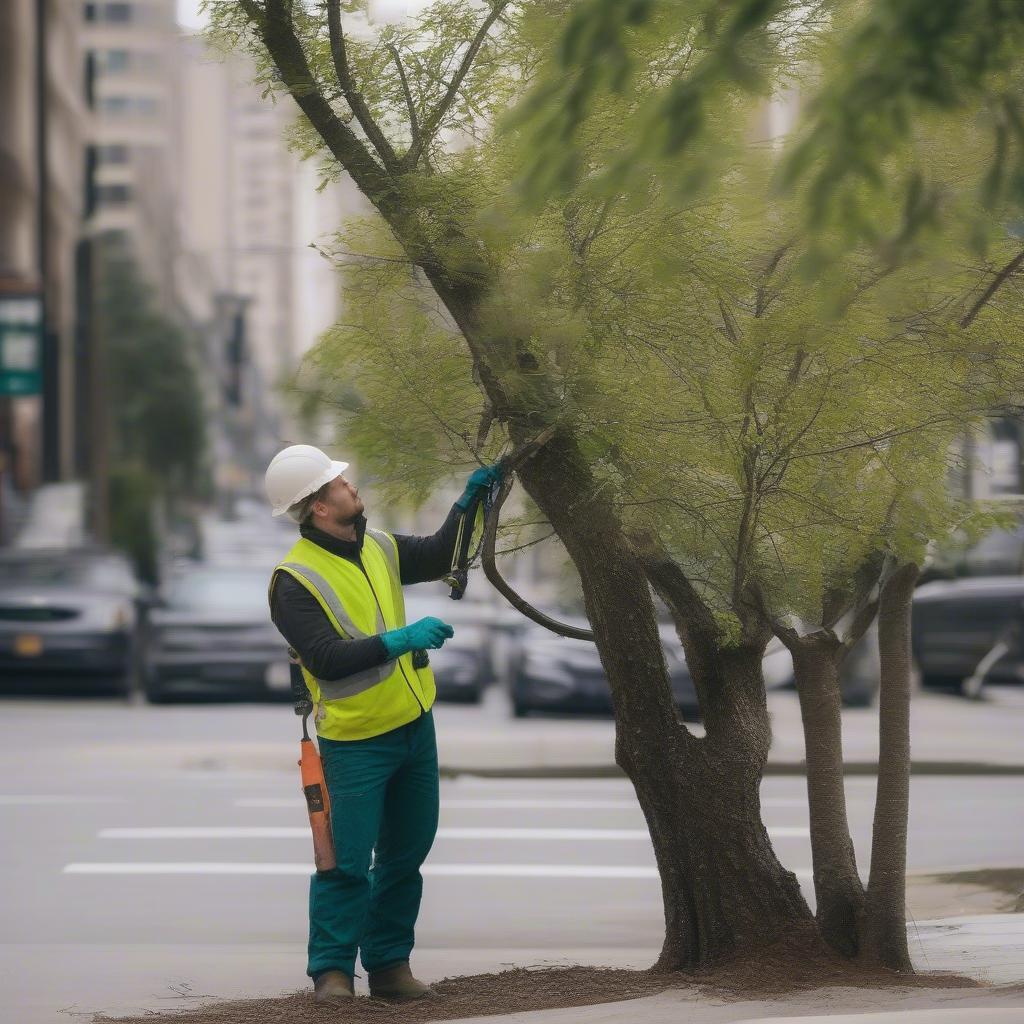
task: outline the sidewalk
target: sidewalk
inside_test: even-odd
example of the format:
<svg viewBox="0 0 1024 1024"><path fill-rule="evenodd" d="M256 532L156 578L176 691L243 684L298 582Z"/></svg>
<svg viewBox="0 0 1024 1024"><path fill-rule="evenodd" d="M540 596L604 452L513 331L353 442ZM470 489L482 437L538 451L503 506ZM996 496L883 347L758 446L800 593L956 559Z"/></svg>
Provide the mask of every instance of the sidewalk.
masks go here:
<svg viewBox="0 0 1024 1024"><path fill-rule="evenodd" d="M463 1019L456 1024L637 1024L752 1024L923 1024L1024 1024L1024 914L929 920L910 927L911 952L917 969L965 974L994 985L1012 985L1015 989L1001 992L985 988L881 991L867 989L831 988L763 1001L717 1002L683 989L637 1000L569 1008Z"/></svg>
<svg viewBox="0 0 1024 1024"><path fill-rule="evenodd" d="M442 705L435 715L442 769L449 774L619 774L614 762L614 726L611 721L534 718L526 720L502 719L490 715L472 724ZM913 770L918 773L1024 773L1024 687L1018 688L990 688L986 701L974 702L942 694L916 694L912 706ZM769 757L768 774L803 774L804 748L798 700L792 691L770 693L768 703L773 729L773 741ZM875 773L878 753L878 708L843 710L844 759L849 773ZM701 725L689 724L696 735L704 734ZM502 696L493 692L488 699L497 701Z"/></svg>
<svg viewBox="0 0 1024 1024"><path fill-rule="evenodd" d="M19 1024L41 1024L52 1019L54 1004L87 1021L92 1010L116 1016L199 1007L213 1000L269 998L306 986L295 965L303 963L302 945L192 946L147 945L90 950L73 947L34 948L23 955L52 955L63 965L50 993L34 992L29 1003L19 1002ZM1001 992L983 988L877 990L873 989L830 988L762 1000L727 1001L683 989L628 1001L462 1019L459 1024L693 1024L732 1024L799 1019L800 1024L819 1024L827 1013L829 1024L919 1024L922 1018L931 1024L1024 1024L1024 985ZM1024 914L944 919L920 922L910 932L912 957L920 969L966 974L993 984L1006 985L1024 981ZM656 960L657 949L497 949L481 950L417 948L416 973L429 983L450 976L500 971L515 966L552 966L582 964L641 969ZM117 999L110 999L109 968L112 953L120 966ZM12 979L18 975L17 955L8 958ZM357 991L365 992L365 978L357 979ZM857 1014L849 1022L836 1014Z"/></svg>
<svg viewBox="0 0 1024 1024"><path fill-rule="evenodd" d="M102 773L123 766L125 770L176 770L247 773L294 773L298 722L286 705L233 705L231 730L223 729L222 717L201 704L152 708L144 704L77 702L71 715L60 702L43 703L7 702L0 731L32 728L47 746L47 758ZM506 694L492 687L481 706L434 705L441 773L501 776L620 776L614 761L614 721L608 718L511 717ZM975 702L943 694L916 694L912 706L913 771L917 774L1024 774L1024 690L1023 686L990 688L985 701ZM804 745L796 693L781 690L767 697L774 735L766 774L803 775ZM877 763L877 708L843 711L843 736L847 774L875 774ZM0 770L16 774L22 765L7 757L0 742ZM696 735L704 734L701 724L687 724ZM116 726L118 739L109 739L110 725Z"/></svg>
<svg viewBox="0 0 1024 1024"><path fill-rule="evenodd" d="M716 1007L683 992L667 992L662 995L618 1003L520 1014L467 1018L445 1024L637 1024L754 1024L933 1024L1024 1024L1024 1000L1018 1003L1004 996L971 994L974 990L949 990L933 994L911 994L904 997L847 989L834 989L827 992L768 1002L742 1002Z"/></svg>

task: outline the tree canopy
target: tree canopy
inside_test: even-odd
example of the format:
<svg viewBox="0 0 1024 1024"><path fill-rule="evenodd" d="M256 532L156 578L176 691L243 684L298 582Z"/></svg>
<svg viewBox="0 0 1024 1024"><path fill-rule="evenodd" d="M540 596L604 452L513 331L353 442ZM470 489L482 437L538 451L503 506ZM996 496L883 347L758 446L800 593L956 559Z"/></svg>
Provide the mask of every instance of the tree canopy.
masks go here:
<svg viewBox="0 0 1024 1024"><path fill-rule="evenodd" d="M965 503L945 485L960 436L1017 399L1021 377L1020 244L1000 202L976 188L1000 155L979 107L990 72L978 72L977 101L915 106L905 133L880 101L861 166L848 159L828 188L829 140L822 113L843 103L810 103L795 158L756 130L770 96L825 96L876 9L872 5L581 0L577 3L443 0L403 26L372 26L365 3L328 0L322 9L286 0L226 0L213 6L215 31L229 45L249 44L270 92L292 94L302 113L294 144L321 161L327 178L347 171L379 215L345 226L339 240L347 308L303 370L318 399L338 407L348 449L388 479L393 491L423 497L451 466L546 438L516 473L575 563L618 718L616 757L633 781L650 824L666 902L664 967L711 958L810 916L794 879L781 868L757 819L757 791L771 740L760 661L773 630L801 653L805 635L839 650L844 619L863 629L879 599L890 608L886 641L905 670L908 593L929 542L957 528L980 529L993 510ZM701 704L706 732L698 737L675 714L650 591L671 610ZM844 952L856 952L856 891L821 934ZM881 931L901 935L903 904L894 888L867 901L891 910ZM813 772L841 780L839 731ZM905 776L882 804L886 820L905 819ZM844 813L827 819L837 847L852 850ZM892 678L887 699L899 720L908 688ZM831 867L815 856L820 918ZM834 676L824 671L821 691L839 716ZM900 773L899 741L890 747L891 776ZM916 50L909 48L902 71L913 80Z"/></svg>

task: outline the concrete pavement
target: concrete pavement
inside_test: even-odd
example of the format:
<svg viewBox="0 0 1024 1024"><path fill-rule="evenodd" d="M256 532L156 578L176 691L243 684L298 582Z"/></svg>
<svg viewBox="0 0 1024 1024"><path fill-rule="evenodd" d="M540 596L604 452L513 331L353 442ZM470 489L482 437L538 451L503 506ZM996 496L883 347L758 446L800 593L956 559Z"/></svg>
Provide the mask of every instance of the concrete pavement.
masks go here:
<svg viewBox="0 0 1024 1024"><path fill-rule="evenodd" d="M690 992L671 991L655 996L615 1003L506 1015L466 1018L448 1024L636 1024L639 1020L645 1024L802 1024L1024 1024L1024 1003L1006 995L982 994L970 989L945 990L940 993L874 993L864 990L836 988L767 1002L746 1001L714 1005ZM836 1013L848 1009L855 1012Z"/></svg>
<svg viewBox="0 0 1024 1024"><path fill-rule="evenodd" d="M3 946L0 979L5 996L0 1012L2 1024L46 1024L68 1018L90 1020L94 1011L116 1016L192 1008L214 1000L273 997L307 986L295 968L304 955L304 943L222 945L196 943L46 947L47 986L41 991L28 991L22 979L39 974L40 948ZM459 1024L663 1024L734 1024L799 1017L801 1024L825 1019L810 1015L827 1013L831 1023L837 1012L884 1013L879 1019L853 1017L865 1024L918 1024L908 1011L951 1014L950 1024L990 1024L987 1016L972 1016L982 1009L1004 1013L990 1018L993 1024L1024 1023L1024 991L1019 984L1009 991L987 988L919 990L910 988L893 990L831 988L760 1000L729 1001L685 989L637 1000L467 1019ZM950 919L917 923L918 935L912 935L913 957L918 968L978 976L994 985L1011 985L1024 977L1024 915L1002 915L997 919ZM499 971L514 966L552 966L581 964L640 969L654 961L658 950L605 947L514 949L418 948L413 956L417 975L430 982L454 975ZM998 934L1003 949L993 961L991 942ZM365 980L357 979L357 991L365 992Z"/></svg>
<svg viewBox="0 0 1024 1024"><path fill-rule="evenodd" d="M488 774L579 771L614 772L614 725L608 721L543 719L509 720L501 716L504 694L492 691L488 696L490 714L469 728L459 715L441 714L437 716L439 749L447 771ZM970 701L958 696L922 691L912 701L912 753L915 771L963 772L1024 770L1024 687L990 687L984 701ZM769 772L801 772L804 759L803 735L796 694L785 691L769 693L768 702L773 728L773 741L769 756ZM843 711L844 755L848 771L876 771L878 751L878 708L850 708ZM699 735L704 732L700 725L689 726Z"/></svg>
<svg viewBox="0 0 1024 1024"><path fill-rule="evenodd" d="M14 713L7 721L15 728L19 710L29 712L34 727L45 731L53 742L52 756L81 768L122 763L129 770L151 770L158 766L204 771L291 771L298 724L287 705L179 705L153 709L139 702L46 700L38 701L2 699L0 709ZM587 776L620 775L614 763L614 724L610 719L512 718L506 693L492 687L480 707L437 704L435 716L442 769L446 774ZM988 687L985 700L976 702L948 694L922 692L915 696L912 706L912 750L915 774L1024 774L1024 687ZM774 730L767 774L803 774L804 750L798 703L792 691L770 693L768 702ZM873 774L877 764L877 708L843 711L844 751L848 774ZM690 724L695 734L703 734L701 725ZM0 772L6 762L0 747Z"/></svg>
<svg viewBox="0 0 1024 1024"><path fill-rule="evenodd" d="M817 1015L812 1011L821 1009L822 997L789 999L769 1005L747 1002L711 1008L685 993L672 992L625 1002L545 1012L469 1018L449 1024L634 1024L638 1021L648 1024L762 1024L769 1021L773 1024L1024 1024L1024 1008L989 1005L994 1002L1005 1002L1001 997L971 996L969 990L955 990L945 995L944 1003L954 1006L938 1007L927 997L886 997L886 1003L899 1005L897 1009L836 1014L832 1011ZM864 1004L864 993L858 990L834 989L829 992L828 1003L838 1007ZM736 1012L757 1015L737 1017Z"/></svg>

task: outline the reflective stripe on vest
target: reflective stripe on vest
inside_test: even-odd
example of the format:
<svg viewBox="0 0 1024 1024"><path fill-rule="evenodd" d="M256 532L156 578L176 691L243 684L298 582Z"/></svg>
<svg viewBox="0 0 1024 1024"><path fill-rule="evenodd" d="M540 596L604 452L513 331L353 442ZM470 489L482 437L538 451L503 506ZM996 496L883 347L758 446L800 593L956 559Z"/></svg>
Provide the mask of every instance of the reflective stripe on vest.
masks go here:
<svg viewBox="0 0 1024 1024"><path fill-rule="evenodd" d="M283 562L278 567L299 575L317 590L323 600L330 608L339 625L351 639L363 639L370 635L359 630L348 615L339 599L325 579L311 568L295 562ZM376 613L378 634L384 632L386 627L379 608Z"/></svg>
<svg viewBox="0 0 1024 1024"><path fill-rule="evenodd" d="M348 615L339 599L325 579L311 568L295 562L283 562L277 568L304 579L314 588L331 611L344 633L351 639L365 639L371 635L359 630ZM325 680L314 677L323 696L327 699L336 699L355 695L369 689L386 679L395 669L396 661L392 659L381 664L344 677L338 680ZM378 633L384 632L386 627L379 608L377 614Z"/></svg>
<svg viewBox="0 0 1024 1024"><path fill-rule="evenodd" d="M400 576L396 551L392 539L385 532L367 527L365 532L374 538L381 548L390 569L393 584L400 586Z"/></svg>

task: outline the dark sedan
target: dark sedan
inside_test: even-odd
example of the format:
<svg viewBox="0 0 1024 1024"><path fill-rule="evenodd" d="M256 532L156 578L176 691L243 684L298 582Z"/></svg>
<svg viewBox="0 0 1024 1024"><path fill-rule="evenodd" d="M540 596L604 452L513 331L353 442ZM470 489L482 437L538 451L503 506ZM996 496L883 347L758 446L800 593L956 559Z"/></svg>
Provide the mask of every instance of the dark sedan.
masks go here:
<svg viewBox="0 0 1024 1024"><path fill-rule="evenodd" d="M0 552L0 683L4 689L33 692L71 687L128 694L134 689L135 671L142 636L140 610L143 594L129 562L119 554L98 549L64 550L19 549Z"/></svg>
<svg viewBox="0 0 1024 1024"><path fill-rule="evenodd" d="M923 688L963 691L965 681L974 677L973 686L983 680L992 683L1014 683L1024 680L1024 577L993 576L931 581L918 587L914 594L912 617L912 647L916 672ZM874 623L844 662L841 678L844 704L865 707L876 700L879 684L878 622Z"/></svg>
<svg viewBox="0 0 1024 1024"><path fill-rule="evenodd" d="M1021 627L1024 622L1024 577L994 576L931 582L918 588L914 595L912 629L914 656L921 674L922 684L927 687L961 689L964 680L972 676L983 660L989 658L984 672L986 681L1000 683L1024 681L1024 638Z"/></svg>
<svg viewBox="0 0 1024 1024"><path fill-rule="evenodd" d="M271 622L267 593L269 574L264 568L237 568L200 565L182 570L167 583L162 604L151 615L151 635L144 684L147 697L152 703L185 698L270 699L291 700L287 645Z"/></svg>
<svg viewBox="0 0 1024 1024"><path fill-rule="evenodd" d="M610 690L595 646L592 642L562 637L539 625L530 625L521 635L511 689L513 711L516 717L522 717L534 711L607 714L612 710ZM659 628L665 651L672 689L676 704L685 715L692 717L699 715L698 699L674 627L663 623ZM575 617L562 617L567 624L589 629L586 619Z"/></svg>

